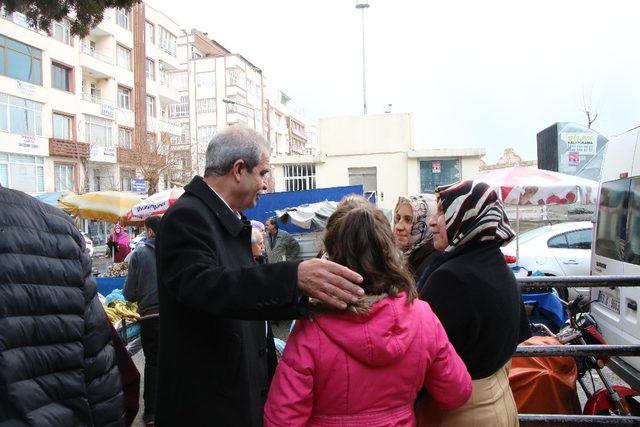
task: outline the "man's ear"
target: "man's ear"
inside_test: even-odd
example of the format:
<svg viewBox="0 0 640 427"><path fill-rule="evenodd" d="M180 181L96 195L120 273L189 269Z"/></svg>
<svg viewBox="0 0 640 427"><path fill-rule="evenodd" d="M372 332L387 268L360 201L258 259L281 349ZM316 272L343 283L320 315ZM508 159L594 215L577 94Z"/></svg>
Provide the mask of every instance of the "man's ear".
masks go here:
<svg viewBox="0 0 640 427"><path fill-rule="evenodd" d="M245 160L239 159L234 162L234 163L231 170L233 176L237 182L239 182L242 174L246 171L246 165L244 161Z"/></svg>

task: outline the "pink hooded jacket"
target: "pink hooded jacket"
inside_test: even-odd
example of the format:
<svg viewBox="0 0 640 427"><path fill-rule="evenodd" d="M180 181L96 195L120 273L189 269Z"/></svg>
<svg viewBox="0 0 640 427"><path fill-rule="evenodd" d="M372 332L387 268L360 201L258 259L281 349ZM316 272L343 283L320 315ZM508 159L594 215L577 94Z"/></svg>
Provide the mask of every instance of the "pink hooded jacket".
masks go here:
<svg viewBox="0 0 640 427"><path fill-rule="evenodd" d="M466 403L471 393L472 383L465 366L451 345L440 322L426 302L417 300L407 306L405 293L396 298L385 298L374 305L370 313L366 315L343 314L318 316L312 320L299 320L289 339L282 359L277 368L266 403L264 417L264 426L414 426L416 421L413 408L417 393L424 387L443 408L456 408Z"/></svg>

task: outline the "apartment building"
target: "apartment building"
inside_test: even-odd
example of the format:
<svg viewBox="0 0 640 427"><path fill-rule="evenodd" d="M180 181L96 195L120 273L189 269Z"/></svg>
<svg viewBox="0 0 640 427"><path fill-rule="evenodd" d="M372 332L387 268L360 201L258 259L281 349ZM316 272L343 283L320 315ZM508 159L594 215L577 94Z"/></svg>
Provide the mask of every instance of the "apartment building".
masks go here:
<svg viewBox="0 0 640 427"><path fill-rule="evenodd" d="M180 133L180 127L170 121L170 105L180 101L179 92L170 86L172 72L178 71L177 44L180 26L158 11L141 2L130 10L107 10L101 23L82 39L69 33L72 17L53 24L50 33L34 30L20 13L4 14L0 20L0 48L3 54L0 66L0 130L3 134L0 143L0 184L34 194L67 190L77 192L113 189L130 191L132 180L141 176L140 162L153 161L153 155L141 159L135 152L146 145L147 151L161 156L164 143ZM161 177L160 187L168 184L168 177Z"/></svg>
<svg viewBox="0 0 640 427"><path fill-rule="evenodd" d="M268 119L267 128L267 138L272 144L272 156L285 155L300 155L304 154L307 142L307 138L303 116L290 106L291 98L281 90L276 88L267 88L267 115Z"/></svg>
<svg viewBox="0 0 640 427"><path fill-rule="evenodd" d="M180 137L171 147L177 166L173 168L172 181L184 182L194 175L204 170L206 147L213 136L225 127L240 123L255 129L265 136L271 143L273 154L303 153L306 140L304 118L286 106L290 98L280 91L271 88L261 69L241 55L232 52L199 30L193 29L189 33L183 32L178 42L178 55L181 70L173 74L174 86L179 90L180 102L171 106L170 117L178 122L181 130Z"/></svg>

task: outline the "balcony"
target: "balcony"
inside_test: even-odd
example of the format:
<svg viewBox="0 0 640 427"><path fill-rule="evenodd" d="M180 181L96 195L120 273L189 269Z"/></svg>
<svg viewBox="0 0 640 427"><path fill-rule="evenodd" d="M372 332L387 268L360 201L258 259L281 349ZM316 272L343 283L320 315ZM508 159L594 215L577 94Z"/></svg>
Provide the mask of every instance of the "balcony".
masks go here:
<svg viewBox="0 0 640 427"><path fill-rule="evenodd" d="M89 45L83 43L81 50L80 64L83 69L83 72L95 79L104 79L113 78L115 75L115 70L112 57L103 53L98 52L96 49L92 49Z"/></svg>
<svg viewBox="0 0 640 427"><path fill-rule="evenodd" d="M165 119L160 119L159 122L158 120L160 128L160 132L167 133L174 135L181 135L181 128L176 122L167 120Z"/></svg>
<svg viewBox="0 0 640 427"><path fill-rule="evenodd" d="M160 99L161 103L171 104L179 102L181 98L178 90L168 85L168 83L158 82L157 87L157 92Z"/></svg>
<svg viewBox="0 0 640 427"><path fill-rule="evenodd" d="M120 163L140 166L141 165L151 167L161 167L166 161L166 156L161 155L154 153L149 153L143 150L141 150L118 147L117 150L117 162Z"/></svg>
<svg viewBox="0 0 640 427"><path fill-rule="evenodd" d="M90 103L89 112L112 118L114 117L114 102L101 98L100 97L90 93L83 93L82 96L83 101Z"/></svg>
<svg viewBox="0 0 640 427"><path fill-rule="evenodd" d="M72 158L77 159L88 159L90 155L90 145L86 143L70 140L66 140L54 138L49 138L49 150L50 156L55 156Z"/></svg>
<svg viewBox="0 0 640 427"><path fill-rule="evenodd" d="M118 125L124 126L132 128L135 127L135 114L133 110L130 110L121 108L117 108L117 112L116 119Z"/></svg>

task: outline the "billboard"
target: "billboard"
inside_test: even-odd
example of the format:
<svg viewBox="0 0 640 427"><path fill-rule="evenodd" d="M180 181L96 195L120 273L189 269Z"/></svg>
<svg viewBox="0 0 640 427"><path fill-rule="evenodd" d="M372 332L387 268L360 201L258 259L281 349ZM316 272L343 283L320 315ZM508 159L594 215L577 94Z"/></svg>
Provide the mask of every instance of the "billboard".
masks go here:
<svg viewBox="0 0 640 427"><path fill-rule="evenodd" d="M592 129L574 123L560 122L552 125L537 134L537 146L538 168L575 175L606 146L608 139Z"/></svg>

